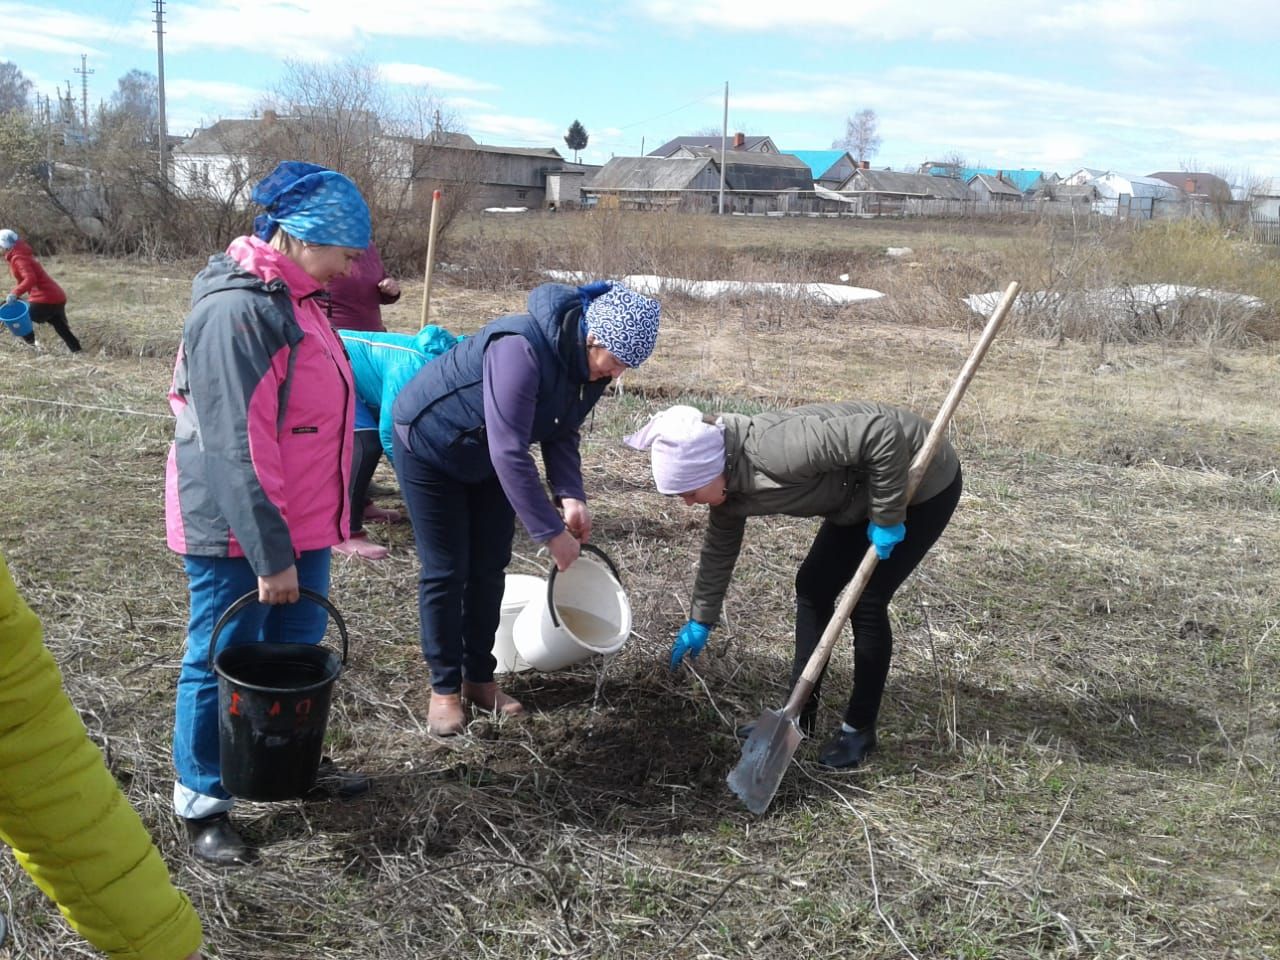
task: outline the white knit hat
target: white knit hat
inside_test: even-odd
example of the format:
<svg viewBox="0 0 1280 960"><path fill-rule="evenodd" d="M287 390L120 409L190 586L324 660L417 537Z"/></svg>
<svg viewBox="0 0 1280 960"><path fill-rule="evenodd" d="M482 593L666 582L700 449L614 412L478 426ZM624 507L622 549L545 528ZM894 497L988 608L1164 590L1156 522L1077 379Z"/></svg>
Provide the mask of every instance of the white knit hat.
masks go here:
<svg viewBox="0 0 1280 960"><path fill-rule="evenodd" d="M0 249L8 250L14 247L18 242L20 238L16 232L10 229L0 230Z"/></svg>
<svg viewBox="0 0 1280 960"><path fill-rule="evenodd" d="M657 414L640 430L624 439L624 443L635 449L651 451L651 465L656 488L664 495L678 495L692 492L716 479L725 469L724 423L719 420L714 424L705 423L701 412L692 406L676 405Z"/></svg>

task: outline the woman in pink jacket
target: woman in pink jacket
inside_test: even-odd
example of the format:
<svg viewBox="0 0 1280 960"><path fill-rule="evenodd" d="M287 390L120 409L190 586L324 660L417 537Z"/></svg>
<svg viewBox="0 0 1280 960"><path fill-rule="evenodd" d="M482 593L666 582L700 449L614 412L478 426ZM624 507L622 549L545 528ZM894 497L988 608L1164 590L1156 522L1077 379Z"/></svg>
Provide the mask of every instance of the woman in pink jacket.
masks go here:
<svg viewBox="0 0 1280 960"><path fill-rule="evenodd" d="M343 540L349 525L347 493L351 460L354 388L350 366L319 298L329 280L345 272L370 241L370 215L364 200L349 178L313 164L285 160L254 189L253 200L267 211L255 221L255 235L237 239L196 277L169 398L177 421L165 479L168 546L182 555L191 595L186 652L178 682L173 750L176 769L175 812L185 820L196 856L223 865L247 862L251 853L227 818L233 802L220 779L216 678L208 667L212 628L220 615L237 597L256 589L261 604L246 609L219 635L219 648L265 639L318 644L327 628L326 612L313 603L298 603L301 586L327 596L331 547ZM367 780L344 774L339 791L348 796L367 788Z"/></svg>

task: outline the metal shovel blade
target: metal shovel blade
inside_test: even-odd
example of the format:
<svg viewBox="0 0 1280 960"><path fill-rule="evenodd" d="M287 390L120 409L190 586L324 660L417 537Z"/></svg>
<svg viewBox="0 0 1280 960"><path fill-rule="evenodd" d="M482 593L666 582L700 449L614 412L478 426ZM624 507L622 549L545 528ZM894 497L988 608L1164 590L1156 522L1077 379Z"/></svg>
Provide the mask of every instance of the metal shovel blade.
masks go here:
<svg viewBox="0 0 1280 960"><path fill-rule="evenodd" d="M727 778L728 786L752 813L761 814L768 808L786 772L792 757L804 738L795 718L789 717L782 711L766 709L757 720L751 734L744 744L740 761Z"/></svg>

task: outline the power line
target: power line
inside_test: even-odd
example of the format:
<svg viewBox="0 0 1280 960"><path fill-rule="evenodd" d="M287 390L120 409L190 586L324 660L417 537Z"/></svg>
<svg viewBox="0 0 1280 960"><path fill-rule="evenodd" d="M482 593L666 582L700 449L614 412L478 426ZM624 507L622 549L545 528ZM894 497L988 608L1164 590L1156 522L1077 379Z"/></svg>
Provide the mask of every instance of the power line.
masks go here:
<svg viewBox="0 0 1280 960"><path fill-rule="evenodd" d="M659 119L664 118L692 106L700 104L705 105L712 97L718 97L718 93L708 95L689 102L683 105L661 114L628 124L617 127L616 129L624 130Z"/></svg>

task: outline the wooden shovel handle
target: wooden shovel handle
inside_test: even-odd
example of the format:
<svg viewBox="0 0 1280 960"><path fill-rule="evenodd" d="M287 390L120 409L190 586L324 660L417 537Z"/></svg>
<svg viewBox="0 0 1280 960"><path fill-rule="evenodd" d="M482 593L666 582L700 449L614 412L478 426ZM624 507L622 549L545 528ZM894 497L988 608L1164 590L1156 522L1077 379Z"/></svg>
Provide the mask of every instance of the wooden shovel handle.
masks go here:
<svg viewBox="0 0 1280 960"><path fill-rule="evenodd" d="M913 459L908 475L906 497L908 504L919 486L939 445L945 435L951 419L974 375L1010 310L1019 290L1018 282L1010 282L933 422L924 444ZM878 560L874 546L869 546L856 572L783 709L784 715L790 718L796 717L808 699L830 656L836 640L875 570Z"/></svg>
<svg viewBox="0 0 1280 960"><path fill-rule="evenodd" d="M423 300L420 321L420 327L425 327L428 321L430 300L434 273L434 269L438 216L442 195L441 190L433 190L430 213L428 242L424 275L424 285Z"/></svg>

